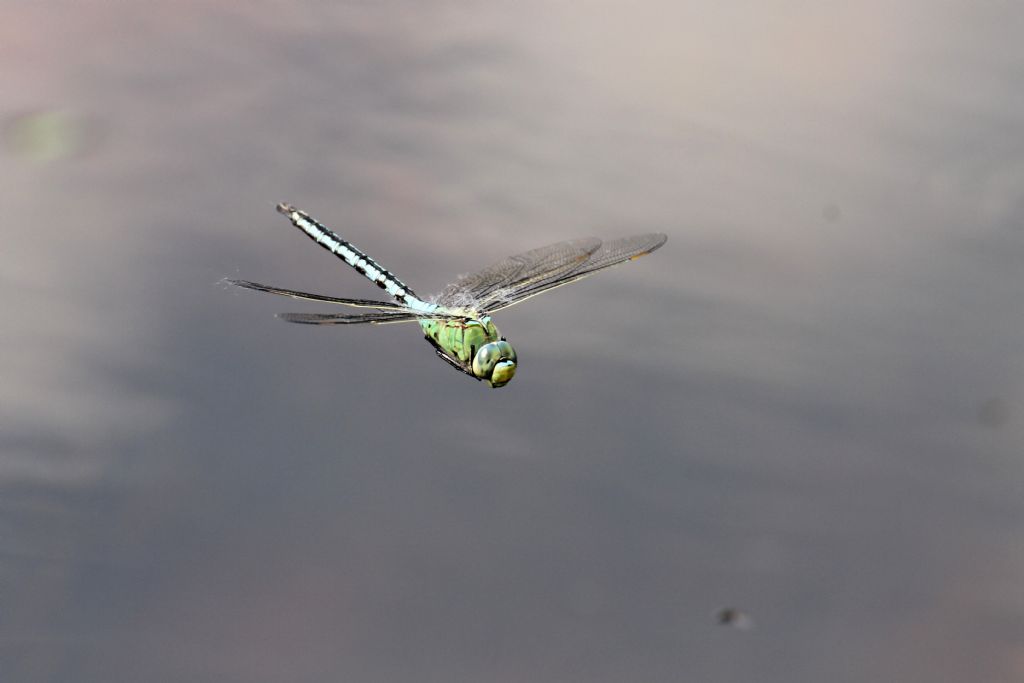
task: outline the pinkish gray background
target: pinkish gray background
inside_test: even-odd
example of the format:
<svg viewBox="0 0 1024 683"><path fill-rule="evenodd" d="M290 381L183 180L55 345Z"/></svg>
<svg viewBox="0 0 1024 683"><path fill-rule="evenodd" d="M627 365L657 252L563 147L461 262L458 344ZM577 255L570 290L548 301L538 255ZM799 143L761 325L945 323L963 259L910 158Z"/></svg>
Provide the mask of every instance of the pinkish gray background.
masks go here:
<svg viewBox="0 0 1024 683"><path fill-rule="evenodd" d="M1024 680L1024 8L1008 0L839 3L779 2L120 2L0 1L0 226L0 677L5 683L216 682L803 682L1000 683ZM508 254L564 238L664 230L671 239L656 255L506 311L496 321L520 352L521 371L509 387L493 392L444 366L411 326L323 329L285 325L271 315L303 306L218 285L225 275L360 298L378 291L298 234L272 208L283 199L311 211L423 293ZM756 625L748 631L717 625L714 610L741 608Z"/></svg>

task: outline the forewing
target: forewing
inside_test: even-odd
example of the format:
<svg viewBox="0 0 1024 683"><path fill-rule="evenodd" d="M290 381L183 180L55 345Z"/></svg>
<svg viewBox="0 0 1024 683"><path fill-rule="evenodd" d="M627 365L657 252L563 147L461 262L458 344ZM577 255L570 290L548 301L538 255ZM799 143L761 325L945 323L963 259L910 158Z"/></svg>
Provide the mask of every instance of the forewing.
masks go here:
<svg viewBox="0 0 1024 683"><path fill-rule="evenodd" d="M332 303L356 307L372 308L397 312L409 312L409 308L403 304L392 302L388 302L360 299L340 298L280 288L250 281L227 279L228 284L245 288L256 291L266 292L296 299Z"/></svg>
<svg viewBox="0 0 1024 683"><path fill-rule="evenodd" d="M288 322L311 325L326 325L375 324L382 324L417 321L423 317L412 313L396 312L383 312L351 315L307 313L288 313L278 314L277 317Z"/></svg>
<svg viewBox="0 0 1024 683"><path fill-rule="evenodd" d="M492 297L488 304L482 307L482 312L494 313L539 294L589 276L594 273L643 256L652 252L661 247L667 240L667 236L660 233L650 233L618 239L604 243L583 262L574 267L558 273L552 277L538 279L507 291L501 297Z"/></svg>
<svg viewBox="0 0 1024 683"><path fill-rule="evenodd" d="M459 307L481 308L499 293L510 289L514 290L531 283L558 276L584 263L601 246L601 241L594 237L553 244L509 257L484 269L462 277L443 291L438 299L438 303L446 306Z"/></svg>

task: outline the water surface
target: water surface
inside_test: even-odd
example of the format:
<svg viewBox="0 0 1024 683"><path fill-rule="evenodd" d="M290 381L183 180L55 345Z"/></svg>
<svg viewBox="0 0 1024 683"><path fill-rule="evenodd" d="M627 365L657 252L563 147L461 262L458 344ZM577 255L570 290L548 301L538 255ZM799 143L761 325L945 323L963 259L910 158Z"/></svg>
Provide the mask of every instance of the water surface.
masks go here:
<svg viewBox="0 0 1024 683"><path fill-rule="evenodd" d="M1024 12L1012 1L869 3L841 9L808 3L471 3L79 3L7 1L0 31L4 210L0 414L0 667L4 681L871 681L1007 681L1024 679L1024 125ZM272 210L281 200L313 212L424 294L503 256L564 238L666 231L670 242L653 256L502 312L496 321L521 355L516 381L493 392L444 366L411 326L323 329L285 325L271 316L303 305L222 287L223 276L369 298L379 291L301 236ZM755 626L744 631L717 623L721 608L739 609Z"/></svg>

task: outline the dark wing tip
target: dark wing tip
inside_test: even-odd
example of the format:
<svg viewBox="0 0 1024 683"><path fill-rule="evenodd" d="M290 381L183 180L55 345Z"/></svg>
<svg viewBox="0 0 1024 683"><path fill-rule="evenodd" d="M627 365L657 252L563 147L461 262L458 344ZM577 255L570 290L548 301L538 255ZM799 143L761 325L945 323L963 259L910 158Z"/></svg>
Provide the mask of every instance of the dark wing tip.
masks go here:
<svg viewBox="0 0 1024 683"><path fill-rule="evenodd" d="M275 317L284 321L299 324L322 324L322 319L318 317L318 314L276 313Z"/></svg>
<svg viewBox="0 0 1024 683"><path fill-rule="evenodd" d="M229 278L225 278L221 281L226 284L239 287L257 291L266 291L266 287L257 283L251 281Z"/></svg>
<svg viewBox="0 0 1024 683"><path fill-rule="evenodd" d="M288 215L295 210L293 206L287 203L283 202L277 204L276 209L279 213L287 216Z"/></svg>

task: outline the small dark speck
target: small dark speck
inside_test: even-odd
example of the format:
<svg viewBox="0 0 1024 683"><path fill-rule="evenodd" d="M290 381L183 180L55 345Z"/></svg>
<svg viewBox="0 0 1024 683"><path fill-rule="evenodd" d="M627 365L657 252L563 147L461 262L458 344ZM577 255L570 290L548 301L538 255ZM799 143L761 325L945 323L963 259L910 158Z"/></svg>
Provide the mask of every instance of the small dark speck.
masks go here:
<svg viewBox="0 0 1024 683"><path fill-rule="evenodd" d="M733 627L739 630L747 630L753 627L753 621L749 615L735 608L729 607L724 607L715 612L714 616L716 620L720 625Z"/></svg>

